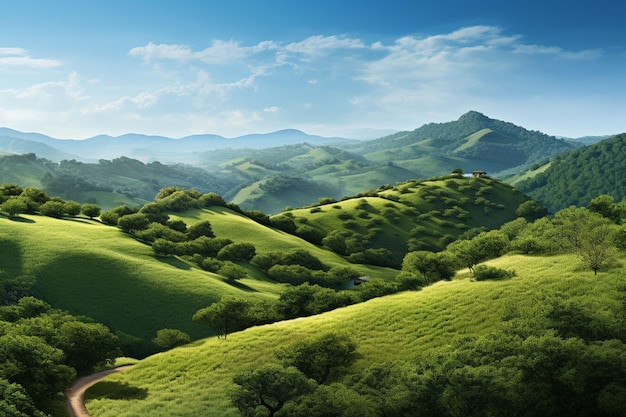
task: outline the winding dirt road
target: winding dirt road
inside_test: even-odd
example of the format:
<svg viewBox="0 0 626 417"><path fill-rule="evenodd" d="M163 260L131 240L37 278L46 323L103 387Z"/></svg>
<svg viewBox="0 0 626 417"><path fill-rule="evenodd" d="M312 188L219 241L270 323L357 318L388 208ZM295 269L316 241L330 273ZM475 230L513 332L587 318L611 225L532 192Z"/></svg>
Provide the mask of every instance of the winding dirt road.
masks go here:
<svg viewBox="0 0 626 417"><path fill-rule="evenodd" d="M84 404L84 395L87 389L92 386L111 373L118 372L132 367L134 365L126 365L128 366L123 366L113 369L100 372L80 378L78 379L66 393L66 403L69 414L72 417L90 417Z"/></svg>

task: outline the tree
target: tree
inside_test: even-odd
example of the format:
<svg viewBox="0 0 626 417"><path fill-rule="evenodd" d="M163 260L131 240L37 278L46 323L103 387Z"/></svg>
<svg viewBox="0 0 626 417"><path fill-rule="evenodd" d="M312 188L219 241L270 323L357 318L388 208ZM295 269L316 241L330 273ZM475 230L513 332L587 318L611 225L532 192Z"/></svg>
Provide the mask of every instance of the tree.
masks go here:
<svg viewBox="0 0 626 417"><path fill-rule="evenodd" d="M220 260L228 260L234 262L250 262L255 255L256 250L252 244L248 243L233 243L223 247L217 254L217 258Z"/></svg>
<svg viewBox="0 0 626 417"><path fill-rule="evenodd" d="M65 211L64 203L57 201L51 200L42 204L39 208L40 213L43 215L56 218L60 218L64 215Z"/></svg>
<svg viewBox="0 0 626 417"><path fill-rule="evenodd" d="M64 204L64 213L71 216L77 216L81 211L81 206L78 202L72 201L65 201Z"/></svg>
<svg viewBox="0 0 626 417"><path fill-rule="evenodd" d="M448 255L444 253L435 253L428 251L414 251L407 254L403 259L401 276L409 278L410 282L412 277L418 287L424 286L442 279L447 280L451 279L455 273L452 261Z"/></svg>
<svg viewBox="0 0 626 417"><path fill-rule="evenodd" d="M167 350L189 343L191 340L189 335L181 330L175 329L164 328L157 331L156 337L152 341L157 345Z"/></svg>
<svg viewBox="0 0 626 417"><path fill-rule="evenodd" d="M46 344L40 337L12 334L0 335L0 374L10 381L27 388L30 395L36 402L40 402L60 392L67 387L76 376L75 370L64 364L64 355L61 350Z"/></svg>
<svg viewBox="0 0 626 417"><path fill-rule="evenodd" d="M593 270L594 275L610 261L613 259L616 250L614 237L617 231L617 227L610 220L595 212L582 208L571 207L557 212L552 222L558 227L570 250L579 257L584 264Z"/></svg>
<svg viewBox="0 0 626 417"><path fill-rule="evenodd" d="M11 383L5 379L0 378L0 414L4 417L49 417L44 413L39 411L23 387L15 383Z"/></svg>
<svg viewBox="0 0 626 417"><path fill-rule="evenodd" d="M588 209L593 212L595 212L612 221L615 223L619 224L622 218L626 213L624 213L623 207L615 202L613 197L609 195L601 195L593 199L592 199L588 206Z"/></svg>
<svg viewBox="0 0 626 417"><path fill-rule="evenodd" d="M81 213L86 216L92 219L99 216L101 212L101 208L98 205L90 203L86 203L81 206Z"/></svg>
<svg viewBox="0 0 626 417"><path fill-rule="evenodd" d="M189 240L194 240L202 236L210 238L214 238L215 236L214 231L213 233L212 227L209 221L202 221L192 225L188 227L187 231L187 235Z"/></svg>
<svg viewBox="0 0 626 417"><path fill-rule="evenodd" d="M15 217L20 215L18 214L26 213L28 210L28 206L26 202L23 198L18 197L14 197L7 200L0 205L0 209L5 212L10 216L8 217Z"/></svg>
<svg viewBox="0 0 626 417"><path fill-rule="evenodd" d="M314 391L316 387L315 382L307 377L295 367L284 367L279 364L265 364L254 370L244 372L235 376L234 381L238 386L232 395L232 403L247 417L259 416L259 410L265 410L268 417L272 417L288 403Z"/></svg>
<svg viewBox="0 0 626 417"><path fill-rule="evenodd" d="M332 371L344 370L353 364L356 360L358 356L356 352L356 344L348 335L334 332L319 335L304 341L300 341L292 346L282 349L277 352L277 357L283 361L287 366L294 366L308 377L313 379L319 384L323 384L328 378Z"/></svg>
<svg viewBox="0 0 626 417"><path fill-rule="evenodd" d="M132 233L136 231L145 229L149 226L150 222L148 218L145 214L141 213L133 213L135 214L130 214L120 217L117 223L119 227L123 230L128 233Z"/></svg>
<svg viewBox="0 0 626 417"><path fill-rule="evenodd" d="M48 194L41 190L36 188L28 187L30 188L24 188L20 196L24 198L28 205L28 211L33 212L37 211L42 204L50 200Z"/></svg>
<svg viewBox="0 0 626 417"><path fill-rule="evenodd" d="M224 296L221 300L208 307L198 310L194 315L192 319L194 321L206 324L214 331L219 339L226 339L231 332L242 330L253 324L254 320L250 313L250 309L252 305L250 301L232 296Z"/></svg>

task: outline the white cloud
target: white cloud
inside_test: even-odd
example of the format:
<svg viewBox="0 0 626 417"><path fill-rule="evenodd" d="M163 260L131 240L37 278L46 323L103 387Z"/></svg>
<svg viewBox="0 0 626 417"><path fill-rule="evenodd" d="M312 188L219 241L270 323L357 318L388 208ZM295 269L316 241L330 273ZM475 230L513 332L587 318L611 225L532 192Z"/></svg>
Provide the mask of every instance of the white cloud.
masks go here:
<svg viewBox="0 0 626 417"><path fill-rule="evenodd" d="M139 57L147 61L162 59L181 60L187 60L191 59L195 56L189 48L189 47L181 45L157 44L151 42L147 45L142 47L137 47L133 48L129 51L129 55Z"/></svg>
<svg viewBox="0 0 626 417"><path fill-rule="evenodd" d="M30 55L26 49L14 47L0 47L0 69L5 68L48 68L61 66L61 62L53 59L35 58Z"/></svg>
<svg viewBox="0 0 626 417"><path fill-rule="evenodd" d="M280 112L281 108L277 106L271 106L263 109L264 112L271 113L275 113Z"/></svg>

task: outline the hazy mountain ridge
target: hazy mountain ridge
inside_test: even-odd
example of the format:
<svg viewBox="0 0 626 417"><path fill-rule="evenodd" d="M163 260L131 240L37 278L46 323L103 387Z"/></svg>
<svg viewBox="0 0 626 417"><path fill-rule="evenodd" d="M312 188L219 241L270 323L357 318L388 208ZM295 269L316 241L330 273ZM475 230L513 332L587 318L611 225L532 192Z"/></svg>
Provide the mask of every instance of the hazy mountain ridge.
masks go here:
<svg viewBox="0 0 626 417"><path fill-rule="evenodd" d="M158 159L165 163L184 162L189 158L189 154L224 149L259 149L307 142L321 145L324 144L345 143L353 140L345 138L330 138L314 135L310 135L295 129L288 129L262 134L252 134L231 138L210 134L192 135L177 139L161 136L136 134L130 133L115 137L106 135L100 135L85 139L58 139L36 133L26 133L6 128L0 128L0 137L13 139L14 144L21 143L21 153L36 153L42 157L56 161L70 157L86 161L94 162L100 159L110 159L122 156L132 157L145 162L151 162ZM45 144L52 149L37 147L37 143ZM163 160L167 155L171 155L168 160ZM3 143L0 148L4 149Z"/></svg>
<svg viewBox="0 0 626 417"><path fill-rule="evenodd" d="M311 204L323 197L339 198L358 193L363 190L413 179L444 175L457 168L466 171L483 170L495 177L519 173L540 161L547 161L554 155L575 149L582 144L529 130L511 123L492 119L476 111L470 111L455 121L443 123L430 123L409 132L399 132L377 139L361 141L310 135L292 128L266 134L253 134L229 139L216 135L196 135L175 139L165 137L130 134L114 137L102 135L83 140L62 140L35 133L24 133L0 127L0 151L34 153L39 157L54 161L75 160L85 163L105 162L123 157L150 164L158 161L162 166L197 167L209 173L194 170L193 175L205 178L193 185L203 192L214 191L246 208L262 207L267 213L275 213L287 206L303 206ZM187 175L134 174L122 181L122 186L111 186L129 195L148 200L153 197L147 194L167 185L188 187L195 182L185 178L193 172L187 167ZM93 178L95 170L84 164L68 174L81 179L82 183L103 183L100 179ZM277 177L290 178L289 182L281 181L282 187L262 187L265 183ZM294 194L288 183L305 185ZM110 179L120 177L117 172L109 171ZM99 178L107 178L100 166ZM162 181L175 181L168 185Z"/></svg>

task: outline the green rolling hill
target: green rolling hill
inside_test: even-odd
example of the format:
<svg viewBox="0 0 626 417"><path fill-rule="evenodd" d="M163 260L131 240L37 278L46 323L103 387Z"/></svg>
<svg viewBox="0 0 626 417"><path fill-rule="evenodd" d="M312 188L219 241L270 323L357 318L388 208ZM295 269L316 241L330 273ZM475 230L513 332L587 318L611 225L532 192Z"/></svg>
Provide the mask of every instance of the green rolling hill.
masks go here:
<svg viewBox="0 0 626 417"><path fill-rule="evenodd" d="M548 257L507 256L491 261L491 265L515 269L517 276L510 280L497 282L472 282L466 272L460 272L452 282L440 283L416 292L409 292L384 297L316 316L252 328L232 335L226 340L208 339L147 358L128 371L110 376L87 393L87 409L95 417L150 415L155 417L166 416L240 416L228 397L235 387L233 379L236 374L266 362L278 362L274 354L280 349L324 332L346 332L356 342L358 359L345 375L333 381L348 384L372 366L389 366L388 363L422 363L426 369L435 369L437 355L455 355L454 347L466 341L479 340L464 356L475 350L480 351L480 342L488 347L519 321L533 328L533 320L539 320L550 312L550 304L569 299L598 320L618 313L623 282L619 277L619 271L604 273L599 279L590 273L580 273L570 256ZM623 350L623 343L603 342L608 352L619 356L610 346ZM400 404L404 397L389 397L389 404ZM540 336L527 336L526 343L538 343ZM383 392L372 391L381 402L386 403ZM547 334L554 350L558 339L551 339ZM384 374L379 374L377 381L382 384ZM545 348L535 344L535 352ZM370 401L362 395L358 402ZM608 396L601 401L610 402L612 397ZM458 368L457 374L470 368ZM513 404L508 404L509 412L513 412ZM480 383L476 374L473 383ZM336 384L332 389L340 390Z"/></svg>

